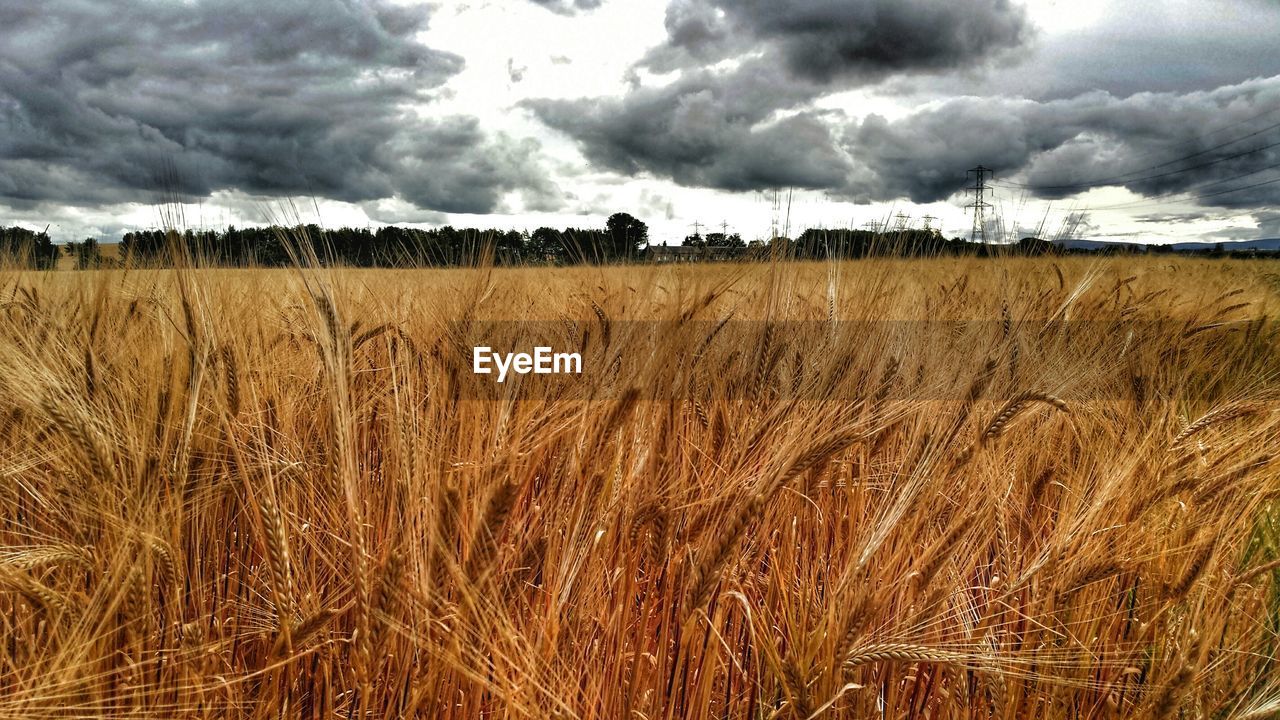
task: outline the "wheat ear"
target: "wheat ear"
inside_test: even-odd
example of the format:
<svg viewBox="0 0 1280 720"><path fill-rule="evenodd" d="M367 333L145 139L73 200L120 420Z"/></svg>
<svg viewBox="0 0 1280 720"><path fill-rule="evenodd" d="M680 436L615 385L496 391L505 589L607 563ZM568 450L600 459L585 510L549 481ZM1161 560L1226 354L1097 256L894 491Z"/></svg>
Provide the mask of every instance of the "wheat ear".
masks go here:
<svg viewBox="0 0 1280 720"><path fill-rule="evenodd" d="M782 673L784 682L792 699L792 715L798 720L804 720L812 715L812 705L810 701L808 690L807 673L798 661L793 660L782 663Z"/></svg>
<svg viewBox="0 0 1280 720"><path fill-rule="evenodd" d="M287 532L284 516L271 498L264 495L257 500L264 531L264 535L272 581L277 596L278 608L283 624L293 609L293 591Z"/></svg>
<svg viewBox="0 0 1280 720"><path fill-rule="evenodd" d="M750 497L733 517L731 522L721 533L718 541L707 555L705 560L694 569L688 582L687 606L690 610L699 608L709 600L713 588L730 555L741 539L750 520L754 518L763 503L762 495L757 494Z"/></svg>
<svg viewBox="0 0 1280 720"><path fill-rule="evenodd" d="M477 582L487 576L497 549L496 541L515 503L518 487L516 483L508 481L501 484L490 498L480 523L477 527L473 537L465 569L465 575Z"/></svg>
<svg viewBox="0 0 1280 720"><path fill-rule="evenodd" d="M1261 413L1261 407L1252 403L1238 403L1225 406L1209 412L1198 419L1176 435L1171 444L1174 448L1179 446L1195 435L1217 424Z"/></svg>
<svg viewBox="0 0 1280 720"><path fill-rule="evenodd" d="M866 664L887 661L903 661L948 664L963 664L965 660L964 656L952 652L920 645L901 643L872 643L854 649L845 660L844 664L847 669Z"/></svg>
<svg viewBox="0 0 1280 720"><path fill-rule="evenodd" d="M1041 403L1049 405L1061 412L1069 413L1070 409L1067 403L1061 399L1049 393L1029 392L1021 394L1010 400L987 426L981 436L981 441L987 441L1002 436L1012 422L1034 403Z"/></svg>
<svg viewBox="0 0 1280 720"><path fill-rule="evenodd" d="M0 566L0 585L18 593L34 606L45 611L60 612L66 609L67 605L62 596L52 589L25 573L6 568Z"/></svg>
<svg viewBox="0 0 1280 720"><path fill-rule="evenodd" d="M241 398L239 378L233 349L228 343L221 347L220 353L223 367L226 397L229 411L232 416L238 415L241 407Z"/></svg>

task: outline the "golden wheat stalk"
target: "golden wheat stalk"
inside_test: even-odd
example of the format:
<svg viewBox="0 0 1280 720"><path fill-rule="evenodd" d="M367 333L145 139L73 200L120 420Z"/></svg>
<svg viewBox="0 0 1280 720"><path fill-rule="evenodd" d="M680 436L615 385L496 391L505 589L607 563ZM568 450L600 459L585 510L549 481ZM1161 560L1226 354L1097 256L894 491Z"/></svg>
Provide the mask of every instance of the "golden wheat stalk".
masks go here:
<svg viewBox="0 0 1280 720"><path fill-rule="evenodd" d="M50 396L44 399L43 408L53 424L69 436L80 450L87 461L92 476L110 484L114 477L113 467L108 462L97 432L79 418L73 418L56 399Z"/></svg>
<svg viewBox="0 0 1280 720"><path fill-rule="evenodd" d="M239 415L241 407L241 393L238 369L234 350L230 344L224 344L220 351L220 357L223 370L223 376L228 410L233 417Z"/></svg>
<svg viewBox="0 0 1280 720"><path fill-rule="evenodd" d="M887 661L950 664L966 664L967 657L961 654L927 646L904 643L872 643L855 648L844 660L843 665L849 669L868 664Z"/></svg>
<svg viewBox="0 0 1280 720"><path fill-rule="evenodd" d="M46 611L59 613L68 609L68 604L61 594L32 577L27 573L11 568L0 566L0 587L16 592L22 596L35 607Z"/></svg>
<svg viewBox="0 0 1280 720"><path fill-rule="evenodd" d="M1040 403L1048 405L1063 413L1069 413L1070 409L1067 403L1056 396L1047 393L1037 392L1025 392L1008 401L1005 405L987 425L980 437L981 441L986 441L997 438L1003 435L1014 420L1035 403Z"/></svg>
<svg viewBox="0 0 1280 720"><path fill-rule="evenodd" d="M291 618L294 607L294 593L287 524L284 515L274 501L264 493L256 498L263 530L271 579L283 625L286 618Z"/></svg>
<svg viewBox="0 0 1280 720"><path fill-rule="evenodd" d="M1232 403L1209 412L1190 424L1174 437L1170 445L1175 448L1183 444L1192 437L1214 426L1238 419L1252 416L1260 413L1263 408L1255 403Z"/></svg>
<svg viewBox="0 0 1280 720"><path fill-rule="evenodd" d="M782 663L782 675L784 683L792 700L792 716L798 720L804 720L810 717L813 712L809 694L807 672L799 661L793 659Z"/></svg>

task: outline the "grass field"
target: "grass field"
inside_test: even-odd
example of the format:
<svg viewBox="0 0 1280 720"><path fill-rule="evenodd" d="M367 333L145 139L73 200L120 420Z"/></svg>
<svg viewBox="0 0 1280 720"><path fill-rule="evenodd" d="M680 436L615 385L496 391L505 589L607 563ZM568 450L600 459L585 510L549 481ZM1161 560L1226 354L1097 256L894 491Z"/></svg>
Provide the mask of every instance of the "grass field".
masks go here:
<svg viewBox="0 0 1280 720"><path fill-rule="evenodd" d="M82 717L523 718L1273 718L1280 712L1280 413L1279 262L1070 258L502 270L211 270L0 273L0 718ZM501 384L470 372L471 347L529 344L536 337L583 354L582 376L522 377Z"/></svg>

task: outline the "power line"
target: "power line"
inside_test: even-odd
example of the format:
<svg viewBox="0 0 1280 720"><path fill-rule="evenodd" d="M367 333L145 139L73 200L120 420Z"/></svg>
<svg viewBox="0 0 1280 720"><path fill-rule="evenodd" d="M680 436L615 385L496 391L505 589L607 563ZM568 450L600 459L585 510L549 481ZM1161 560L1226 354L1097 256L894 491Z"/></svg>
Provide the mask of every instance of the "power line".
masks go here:
<svg viewBox="0 0 1280 720"><path fill-rule="evenodd" d="M1037 190L1061 190L1080 189L1135 182L1149 178L1134 178L1133 176L1185 162L1235 144L1267 133L1280 127L1280 123L1274 123L1249 133L1177 158L1111 177L1098 178L1087 182L1057 185L1038 185L1027 183L1008 183L1023 188ZM1202 137L1209 137L1273 114L1280 111L1280 105L1247 118L1202 134ZM1207 164L1189 168L1184 168L1175 172L1185 172L1207 166ZM1259 148L1248 152L1254 152L1273 147L1280 143L1274 143L1263 148ZM1214 163L1241 156L1237 155L1212 161ZM1155 153L1149 152L1141 157L1149 157ZM1195 141L1180 143L1185 146Z"/></svg>
<svg viewBox="0 0 1280 720"><path fill-rule="evenodd" d="M1280 162L1272 165L1200 185L1193 189L1167 192L1159 195L1128 202L1123 205L1131 205L1142 203L1162 204L1185 201L1178 196L1193 195L1202 197L1233 192L1234 188L1220 193L1204 194L1203 190L1228 183L1275 169L1280 169Z"/></svg>
<svg viewBox="0 0 1280 720"><path fill-rule="evenodd" d="M1084 206L1080 210L1090 212L1142 208L1151 208L1178 203L1195 203L1205 199L1280 183L1280 178L1208 193L1199 193L1189 190L1178 191L1154 197L1098 206ZM1263 172L1280 168L1279 164L1206 184L1200 187L1211 187Z"/></svg>
<svg viewBox="0 0 1280 720"><path fill-rule="evenodd" d="M1210 161L1177 170L1139 177L1118 176L1104 181L1057 185L1036 185L1012 182L1007 182L1003 184L1012 188L1034 190L1056 190L1089 189L1117 185L1124 185L1175 176L1213 166L1225 162L1261 152L1280 146L1280 140L1267 145L1230 155L1220 157ZM1156 166L1150 169L1184 161L1193 156ZM1280 126L1276 124L1272 129Z"/></svg>
<svg viewBox="0 0 1280 720"><path fill-rule="evenodd" d="M1275 163L1264 167L1201 184L1192 189L1170 191L1134 200L1108 205L1090 207L1089 210L1104 210L1128 208L1137 206L1158 205L1177 202L1188 202L1195 201L1197 193L1202 197L1210 197L1237 191L1230 189L1217 193L1201 193L1205 189L1218 186L1275 169L1280 169L1280 163ZM1180 197L1192 194L1190 198Z"/></svg>
<svg viewBox="0 0 1280 720"><path fill-rule="evenodd" d="M1210 192L1202 192L1207 188L1211 188L1265 172L1280 169L1280 162L1264 167L1199 185L1195 190L1185 190L1169 192L1152 197L1121 203L1081 208L1087 212L1143 208L1153 208L1176 203L1200 203L1204 200L1246 191L1280 184L1280 178L1276 178ZM975 188L969 188L970 193Z"/></svg>
<svg viewBox="0 0 1280 720"><path fill-rule="evenodd" d="M1199 194L1194 199L1201 200L1205 198L1218 196L1231 193L1252 189L1259 187L1268 186L1273 184L1280 183L1280 177L1272 180L1261 182L1239 187L1207 194Z"/></svg>
<svg viewBox="0 0 1280 720"><path fill-rule="evenodd" d="M1188 197L1180 197L1145 199L1116 204L1086 208L1090 211L1099 211L1154 207L1171 204L1176 202L1197 203L1206 199L1280 183L1280 178L1208 193L1194 193L1190 191L1183 191L1174 195L1184 195ZM1263 170L1274 169L1279 166L1274 166ZM1234 180L1240 178L1231 178L1228 180Z"/></svg>
<svg viewBox="0 0 1280 720"><path fill-rule="evenodd" d="M1206 131L1196 140L1189 140L1178 143L1173 147L1191 146L1201 139L1210 137L1244 125L1248 125L1261 118L1280 112L1280 104L1254 115L1214 129ZM1137 156L1137 158L1149 158L1157 155L1164 151L1149 150ZM1248 135L1222 144L1218 147L1229 145L1252 136ZM1196 154L1211 151L1216 148L1211 148ZM1174 160L1164 164L1171 164L1178 161ZM1135 172L1144 172L1145 170L1136 170ZM1154 166L1146 170L1158 168ZM1258 132L1265 132L1268 128Z"/></svg>
<svg viewBox="0 0 1280 720"><path fill-rule="evenodd" d="M1121 186L1175 177L1267 151L1280 146L1280 140L1243 151L1235 152L1185 167L1144 175L1150 171L1184 163L1280 128L1280 123L1273 123L1265 127L1180 157L1123 174L1087 182L1053 185L1039 185L1009 181L987 183L984 175L991 170L980 166L968 172L977 174L975 185L967 190L975 194L975 200L965 207L974 210L974 226L971 236L975 241L979 236L986 242L985 211L993 206L985 200L992 187L1029 191L1064 190L1083 190L1117 185ZM1208 199L1280 184L1280 178L1209 192L1205 190L1280 167L1278 163L1205 183L1198 183L1193 189L1167 192L1130 202L1087 208L1094 211L1156 206L1178 202L1198 203ZM1277 107L1204 134L1211 136L1248 123L1279 111Z"/></svg>

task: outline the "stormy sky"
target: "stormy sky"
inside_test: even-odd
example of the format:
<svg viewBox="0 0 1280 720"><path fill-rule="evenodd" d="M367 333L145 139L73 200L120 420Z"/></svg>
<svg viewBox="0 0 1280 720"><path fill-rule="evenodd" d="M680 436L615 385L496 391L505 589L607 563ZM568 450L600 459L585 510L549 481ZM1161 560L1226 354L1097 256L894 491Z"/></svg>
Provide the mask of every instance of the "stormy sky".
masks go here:
<svg viewBox="0 0 1280 720"><path fill-rule="evenodd" d="M194 228L252 224L287 215L328 225L441 225L526 228L600 225L611 211L629 211L651 224L654 240L676 243L697 224L757 238L813 226L858 227L873 221L939 226L949 235L969 235L966 170L979 164L994 169L995 236L1053 235L1069 224L1077 236L1118 240L1250 239L1280 234L1280 0L470 0L5 0L0 9L0 222L49 229L61 241L159 224L161 203L181 203L183 221Z"/></svg>

